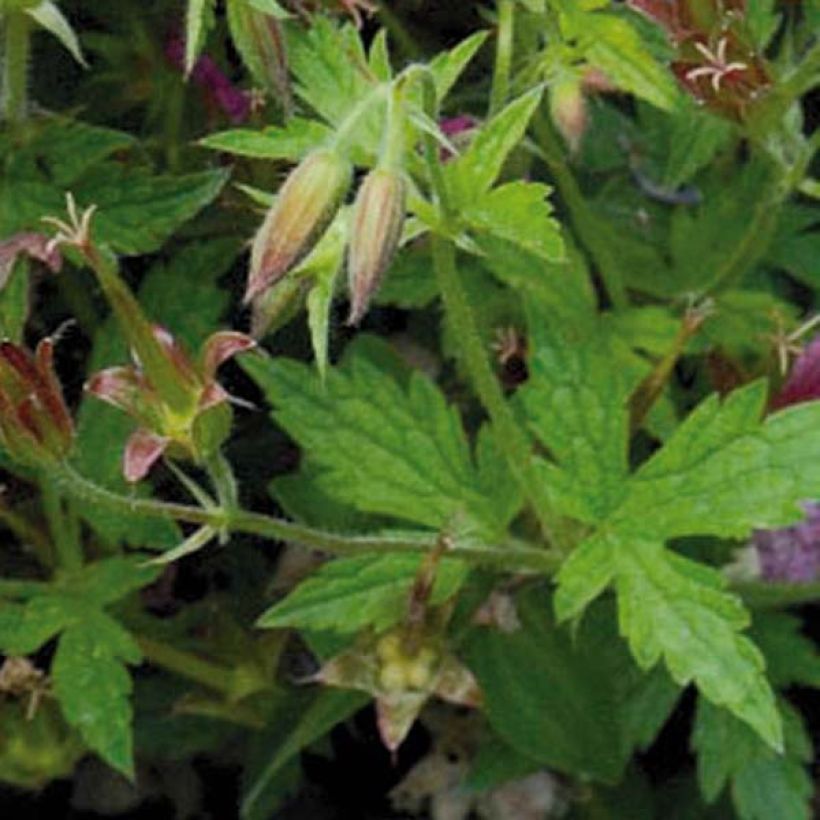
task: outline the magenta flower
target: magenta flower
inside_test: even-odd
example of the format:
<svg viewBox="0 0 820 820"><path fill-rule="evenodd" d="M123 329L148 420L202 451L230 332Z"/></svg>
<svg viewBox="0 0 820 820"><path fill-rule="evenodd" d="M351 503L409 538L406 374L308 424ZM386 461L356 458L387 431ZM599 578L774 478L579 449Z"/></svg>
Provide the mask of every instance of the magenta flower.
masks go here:
<svg viewBox="0 0 820 820"><path fill-rule="evenodd" d="M213 59L204 54L196 61L190 74L191 78L203 91L209 102L223 111L235 125L247 120L251 107L251 97L249 93L235 87ZM180 71L184 71L185 44L183 38L173 34L167 41L165 47L165 54L170 63Z"/></svg>
<svg viewBox="0 0 820 820"><path fill-rule="evenodd" d="M820 335L806 346L795 361L785 382L778 392L773 398L771 404L772 409L776 410L795 404L820 399Z"/></svg>
<svg viewBox="0 0 820 820"><path fill-rule="evenodd" d="M43 234L31 232L22 232L12 236L0 243L0 288L4 287L7 282L16 261L20 255L25 255L46 265L52 272L56 273L60 271L62 264L62 256L50 237Z"/></svg>

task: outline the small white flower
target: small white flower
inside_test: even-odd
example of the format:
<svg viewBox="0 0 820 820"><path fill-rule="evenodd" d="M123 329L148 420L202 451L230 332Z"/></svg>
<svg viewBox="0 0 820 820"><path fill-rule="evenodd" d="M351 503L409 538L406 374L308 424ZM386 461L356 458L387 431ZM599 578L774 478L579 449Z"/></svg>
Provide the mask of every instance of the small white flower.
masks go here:
<svg viewBox="0 0 820 820"><path fill-rule="evenodd" d="M748 69L748 64L738 61L727 63L726 54L729 40L724 36L718 42L714 52L702 43L695 43L695 48L710 64L706 66L698 67L687 72L685 76L687 80L693 81L703 77L710 77L712 87L715 93L719 93L722 80L730 73L742 71Z"/></svg>

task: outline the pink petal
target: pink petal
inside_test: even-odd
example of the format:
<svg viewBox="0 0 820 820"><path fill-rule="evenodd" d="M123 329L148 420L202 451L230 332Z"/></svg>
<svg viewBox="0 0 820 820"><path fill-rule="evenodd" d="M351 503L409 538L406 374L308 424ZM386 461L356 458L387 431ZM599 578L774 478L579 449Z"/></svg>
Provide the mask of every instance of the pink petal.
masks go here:
<svg viewBox="0 0 820 820"><path fill-rule="evenodd" d="M20 254L24 254L43 263L53 272L59 272L62 264L62 258L58 249L53 244L48 236L31 232L23 232L15 235L0 244L0 289L5 285L17 258Z"/></svg>
<svg viewBox="0 0 820 820"><path fill-rule="evenodd" d="M202 368L205 378L209 380L213 378L219 366L234 356L255 347L256 343L250 336L236 331L221 331L213 334L206 340L202 354Z"/></svg>
<svg viewBox="0 0 820 820"><path fill-rule="evenodd" d="M197 384L199 380L191 360L183 346L179 343L167 329L155 324L152 329L157 341L163 349L168 359L170 359L182 379L192 384Z"/></svg>
<svg viewBox="0 0 820 820"><path fill-rule="evenodd" d="M201 395L198 407L198 412L200 413L214 406L230 399L229 395L217 382L211 382L205 389Z"/></svg>
<svg viewBox="0 0 820 820"><path fill-rule="evenodd" d="M147 389L143 379L133 367L112 367L94 374L85 385L85 390L96 397L126 412L133 414L139 411L139 398L141 393Z"/></svg>
<svg viewBox="0 0 820 820"><path fill-rule="evenodd" d="M123 465L123 472L127 481L132 482L138 481L145 477L153 465L162 455L169 443L169 439L157 435L143 428L138 428L129 438L124 452Z"/></svg>

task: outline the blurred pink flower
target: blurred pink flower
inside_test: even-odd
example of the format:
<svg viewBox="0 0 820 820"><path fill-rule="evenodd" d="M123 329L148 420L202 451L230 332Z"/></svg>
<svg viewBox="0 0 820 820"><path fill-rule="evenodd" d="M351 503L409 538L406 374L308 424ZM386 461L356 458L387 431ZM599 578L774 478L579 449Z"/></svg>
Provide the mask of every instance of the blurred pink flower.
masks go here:
<svg viewBox="0 0 820 820"><path fill-rule="evenodd" d="M235 125L246 120L251 110L251 95L246 91L236 88L212 58L203 54L194 65L189 77L203 90L208 101L223 111ZM184 71L185 41L179 34L172 34L165 43L165 54L170 63L180 71Z"/></svg>

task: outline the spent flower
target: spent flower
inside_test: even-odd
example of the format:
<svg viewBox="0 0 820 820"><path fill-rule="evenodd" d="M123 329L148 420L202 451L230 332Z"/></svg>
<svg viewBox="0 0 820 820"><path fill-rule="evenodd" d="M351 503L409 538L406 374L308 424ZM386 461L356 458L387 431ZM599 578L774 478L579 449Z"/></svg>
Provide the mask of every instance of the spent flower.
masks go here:
<svg viewBox="0 0 820 820"><path fill-rule="evenodd" d="M127 442L123 460L123 472L127 480L133 482L142 479L165 452L201 461L220 446L229 433L231 421L230 396L216 381L216 372L219 366L233 356L254 346L254 341L244 334L232 331L216 332L207 339L196 362L192 361L180 344L163 327L154 326L154 335L176 376L178 386L190 397L187 408L169 404L138 361L134 366L113 367L94 374L85 387L89 393L129 413L140 425Z"/></svg>

